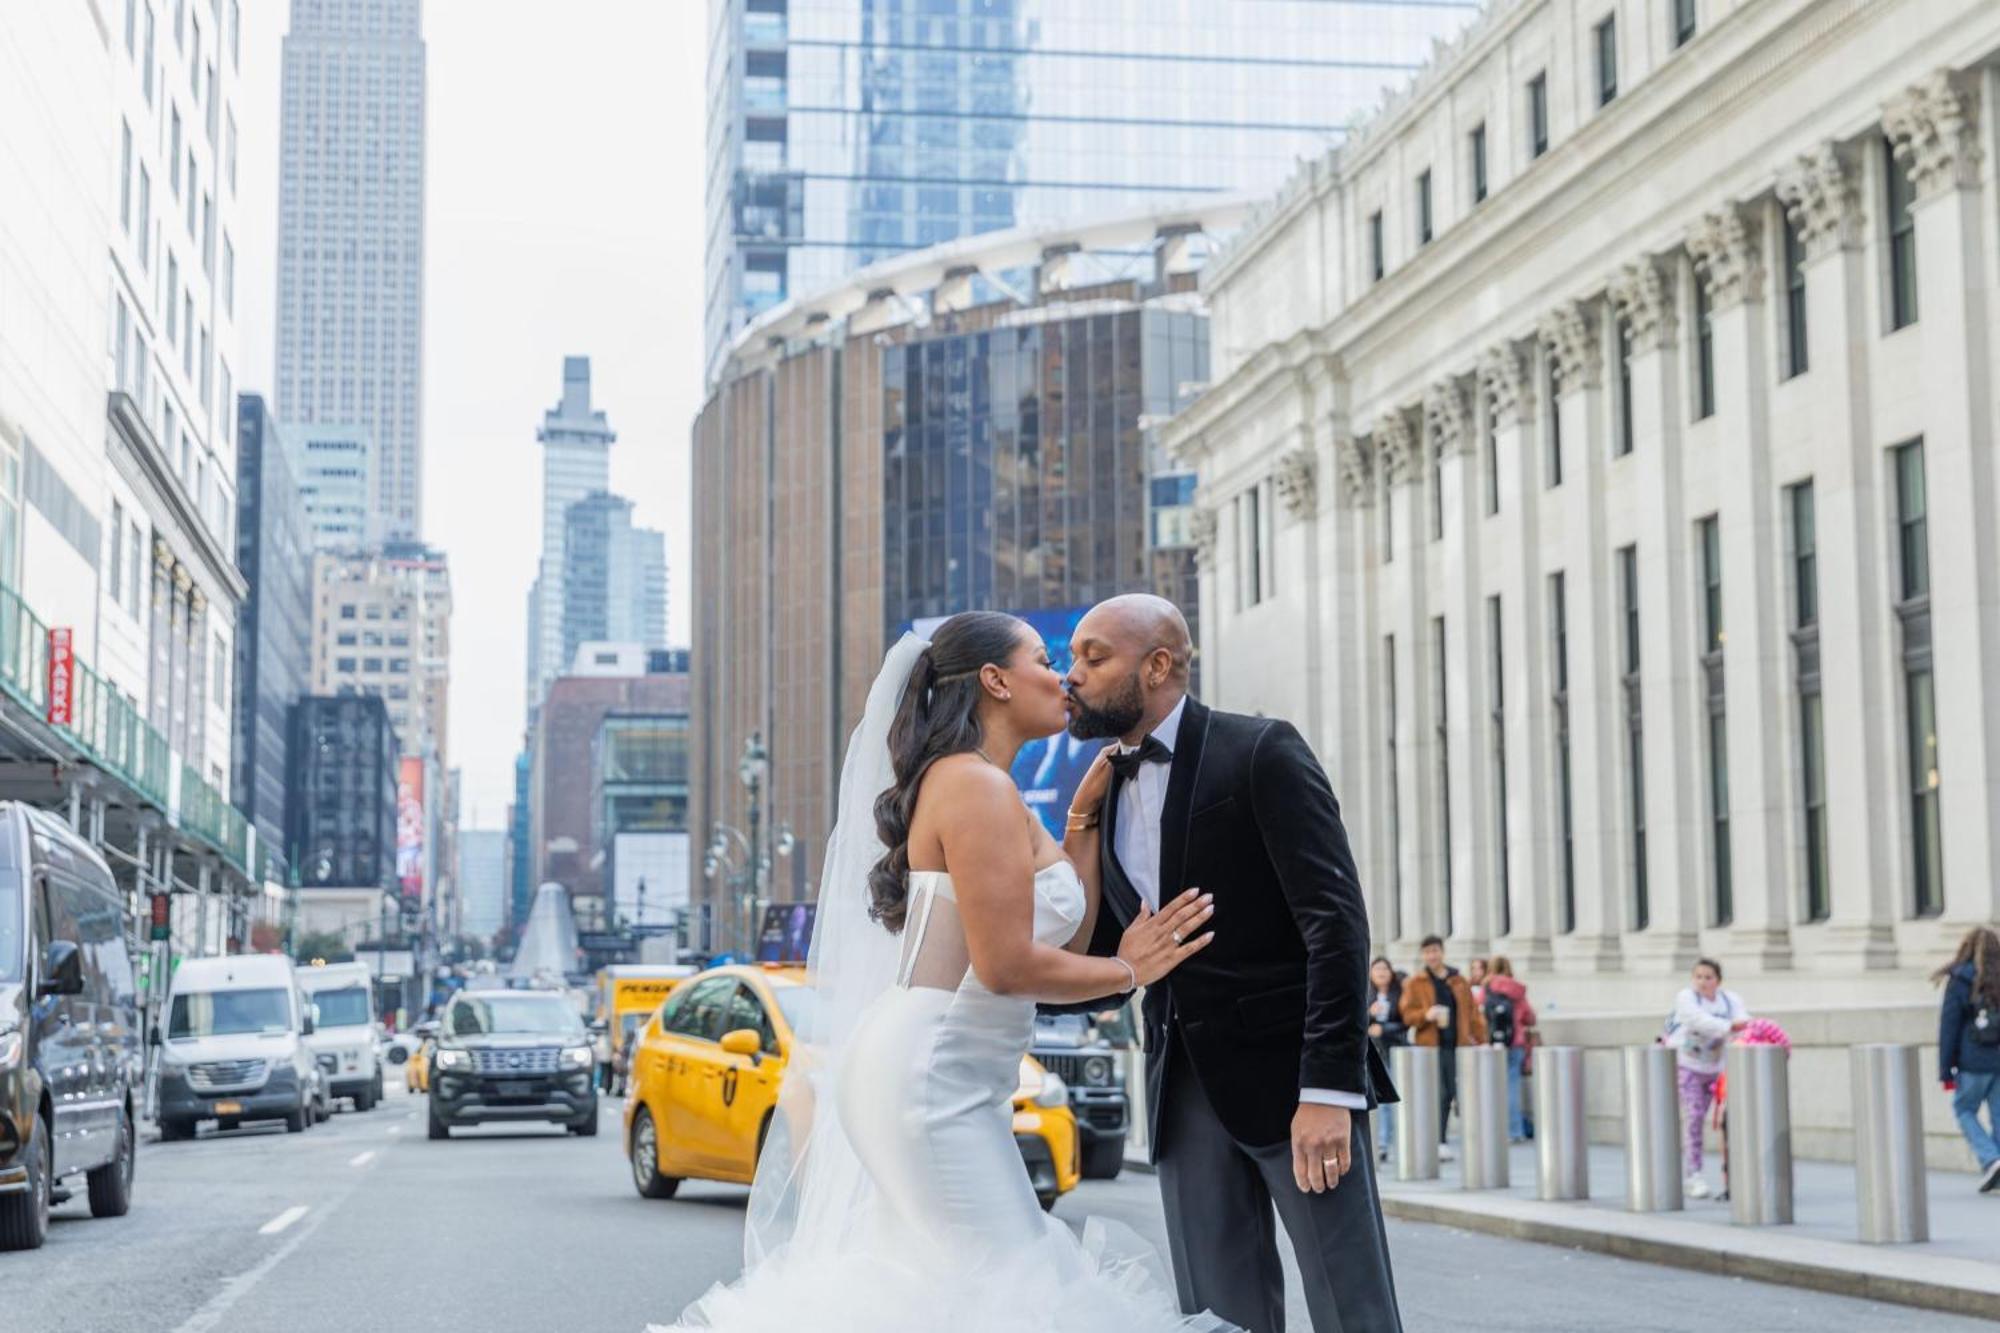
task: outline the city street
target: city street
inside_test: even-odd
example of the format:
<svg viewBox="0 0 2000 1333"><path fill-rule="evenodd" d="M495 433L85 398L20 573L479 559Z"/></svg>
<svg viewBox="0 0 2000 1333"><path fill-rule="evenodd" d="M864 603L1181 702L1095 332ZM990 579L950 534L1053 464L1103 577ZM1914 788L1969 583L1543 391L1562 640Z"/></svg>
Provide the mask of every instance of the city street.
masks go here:
<svg viewBox="0 0 2000 1333"><path fill-rule="evenodd" d="M8 1328L51 1333L351 1333L351 1329L638 1333L649 1320L665 1320L737 1264L744 1190L694 1183L672 1202L644 1202L629 1187L616 1133L617 1103L605 1102L600 1137L585 1140L538 1128L462 1131L447 1144L425 1139L421 1102L392 1081L387 1103L369 1114L344 1113L301 1136L262 1126L185 1143L143 1145L133 1212L121 1221L91 1221L80 1198L61 1207L45 1250L0 1256ZM1417 1225L1390 1223L1407 1328L1418 1330L1758 1330L1762 1333L1887 1333L1898 1328L1943 1333L1985 1326L1944 1316ZM1130 1173L1116 1182L1085 1185L1058 1205L1058 1215L1077 1223L1092 1212L1118 1218L1159 1244L1160 1214L1152 1178ZM1307 1329L1296 1292L1292 1330Z"/></svg>

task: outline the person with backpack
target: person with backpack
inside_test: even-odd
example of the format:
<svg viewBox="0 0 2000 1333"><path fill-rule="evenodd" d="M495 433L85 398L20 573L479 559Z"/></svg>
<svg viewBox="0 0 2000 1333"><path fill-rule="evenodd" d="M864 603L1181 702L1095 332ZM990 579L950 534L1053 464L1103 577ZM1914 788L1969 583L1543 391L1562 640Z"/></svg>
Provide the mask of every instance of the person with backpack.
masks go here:
<svg viewBox="0 0 2000 1333"><path fill-rule="evenodd" d="M1455 1160L1445 1134L1456 1097L1456 1048L1486 1043L1485 1016L1474 1000L1467 977L1445 963L1443 939L1435 934L1423 938L1420 947L1421 967L1405 982L1400 1009L1413 1045L1439 1047L1439 1125L1440 1159ZM1421 1132L1418 1126L1410 1125L1404 1132Z"/></svg>
<svg viewBox="0 0 2000 1333"><path fill-rule="evenodd" d="M1514 976L1510 960L1505 955L1496 955L1488 962L1482 1007L1490 1044L1507 1049L1509 1134L1512 1142L1523 1142L1532 1137L1532 1126L1522 1104L1522 1081L1529 1070L1537 1018L1524 984Z"/></svg>
<svg viewBox="0 0 2000 1333"><path fill-rule="evenodd" d="M1385 957L1377 957L1371 962L1368 1012L1369 1018L1368 1033L1384 1064L1389 1065L1393 1048L1406 1043L1407 1028L1400 1013L1404 977ZM1386 1162L1393 1150L1396 1118L1396 1103L1384 1102L1378 1108L1377 1159Z"/></svg>
<svg viewBox="0 0 2000 1333"><path fill-rule="evenodd" d="M2000 934L1985 925L1968 930L1951 962L1933 974L1933 982L1943 984L1939 1037L1940 1077L1945 1091L1952 1093L1954 1113L1963 1135L1974 1153L1980 1174L1979 1191L1985 1193L2000 1189L2000 1086ZM1979 1118L1982 1105L1986 1112L1986 1123Z"/></svg>
<svg viewBox="0 0 2000 1333"><path fill-rule="evenodd" d="M1704 1118L1715 1100L1716 1083L1723 1073L1726 1047L1731 1036L1747 1027L1751 1016L1736 993L1721 989L1722 969L1713 959L1701 958L1693 965L1691 986L1679 992L1662 1041L1677 1051L1677 1080L1684 1121L1685 1195L1697 1199L1707 1199L1712 1193L1703 1175Z"/></svg>

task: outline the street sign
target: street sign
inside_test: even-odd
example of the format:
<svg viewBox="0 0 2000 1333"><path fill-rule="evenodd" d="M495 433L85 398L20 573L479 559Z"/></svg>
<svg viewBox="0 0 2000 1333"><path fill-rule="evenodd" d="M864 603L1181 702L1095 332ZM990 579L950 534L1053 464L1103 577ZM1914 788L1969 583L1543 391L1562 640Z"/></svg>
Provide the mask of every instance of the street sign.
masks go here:
<svg viewBox="0 0 2000 1333"><path fill-rule="evenodd" d="M53 725L73 726L74 708L74 682L75 664L73 648L73 631L67 627L49 628L47 638L47 700L46 721Z"/></svg>

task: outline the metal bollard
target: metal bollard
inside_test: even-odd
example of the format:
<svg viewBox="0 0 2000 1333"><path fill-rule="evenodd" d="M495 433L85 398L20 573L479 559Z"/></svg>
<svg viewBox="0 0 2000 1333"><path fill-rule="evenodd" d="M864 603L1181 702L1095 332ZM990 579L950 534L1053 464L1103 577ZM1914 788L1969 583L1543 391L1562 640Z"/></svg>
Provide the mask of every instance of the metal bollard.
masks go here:
<svg viewBox="0 0 2000 1333"><path fill-rule="evenodd" d="M1401 1095L1396 1140L1396 1175L1399 1180L1431 1180L1439 1177L1438 1131L1441 1095L1438 1048L1403 1045L1392 1050L1392 1079Z"/></svg>
<svg viewBox="0 0 2000 1333"><path fill-rule="evenodd" d="M1507 1104L1507 1050L1503 1047L1484 1044L1457 1049L1457 1085L1462 1127L1461 1186L1468 1190L1506 1188L1509 1183L1509 1146Z"/></svg>
<svg viewBox="0 0 2000 1333"><path fill-rule="evenodd" d="M1580 1046L1542 1047L1533 1052L1535 1071L1535 1124L1537 1151L1537 1197L1544 1201L1588 1199L1589 1195L1589 1159L1584 1080L1584 1051Z"/></svg>
<svg viewBox="0 0 2000 1333"><path fill-rule="evenodd" d="M1684 1207L1680 1108L1678 1102L1676 1056L1673 1050L1658 1044L1625 1048L1623 1055L1628 1210L1638 1212L1677 1211Z"/></svg>
<svg viewBox="0 0 2000 1333"><path fill-rule="evenodd" d="M1727 1048L1726 1073L1727 1174L1733 1222L1744 1225L1790 1224L1793 1220L1792 1136L1789 1111L1788 1052L1781 1046L1732 1044Z"/></svg>
<svg viewBox="0 0 2000 1333"><path fill-rule="evenodd" d="M1917 1047L1906 1044L1864 1044L1851 1048L1851 1080L1858 1190L1859 1239L1866 1243L1912 1243L1929 1239L1926 1174L1923 1149L1920 1090L1922 1086Z"/></svg>

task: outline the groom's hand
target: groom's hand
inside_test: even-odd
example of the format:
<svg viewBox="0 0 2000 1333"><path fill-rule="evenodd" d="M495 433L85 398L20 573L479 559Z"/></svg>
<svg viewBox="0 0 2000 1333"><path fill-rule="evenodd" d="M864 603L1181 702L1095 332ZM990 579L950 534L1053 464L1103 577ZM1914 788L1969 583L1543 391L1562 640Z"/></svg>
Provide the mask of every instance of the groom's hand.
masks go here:
<svg viewBox="0 0 2000 1333"><path fill-rule="evenodd" d="M1301 1192L1321 1193L1334 1189L1351 1164L1351 1112L1344 1107L1305 1102L1299 1105L1292 1122L1291 1133L1295 1178Z"/></svg>

